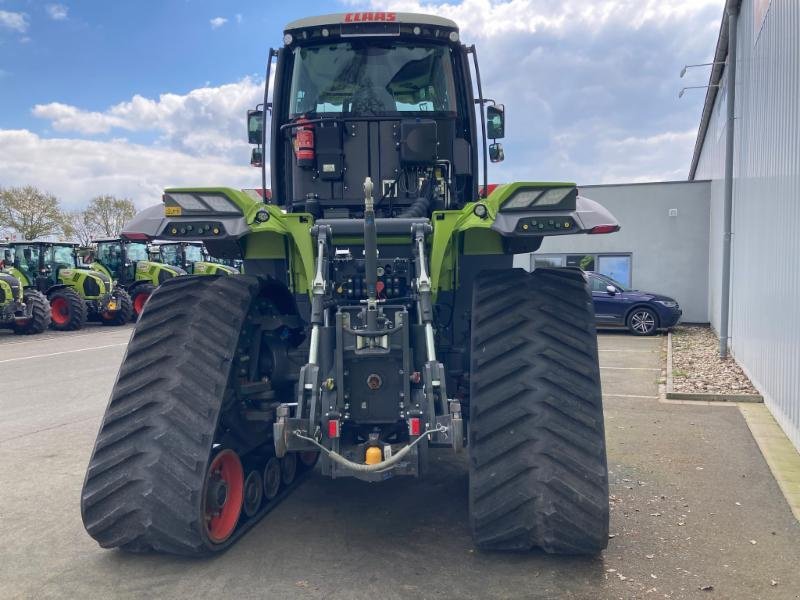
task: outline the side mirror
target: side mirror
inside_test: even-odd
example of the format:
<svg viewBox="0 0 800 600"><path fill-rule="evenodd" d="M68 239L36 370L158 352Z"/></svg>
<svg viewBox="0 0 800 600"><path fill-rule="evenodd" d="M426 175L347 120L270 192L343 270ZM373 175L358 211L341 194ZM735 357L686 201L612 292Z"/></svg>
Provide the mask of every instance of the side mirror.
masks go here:
<svg viewBox="0 0 800 600"><path fill-rule="evenodd" d="M488 148L490 161L493 163L503 162L504 158L504 151L501 143L491 143Z"/></svg>
<svg viewBox="0 0 800 600"><path fill-rule="evenodd" d="M607 285L606 288L606 290L609 294L614 295L617 293L617 290L615 286L611 285Z"/></svg>
<svg viewBox="0 0 800 600"><path fill-rule="evenodd" d="M486 110L487 112L487 138L494 140L503 138L504 134L505 124L504 105L489 105Z"/></svg>
<svg viewBox="0 0 800 600"><path fill-rule="evenodd" d="M258 147L259 148L253 148L251 152L251 158L250 162L251 166L256 167L261 167L263 162L263 152L262 148Z"/></svg>
<svg viewBox="0 0 800 600"><path fill-rule="evenodd" d="M253 144L261 144L263 135L264 114L263 110L248 110L247 115L248 143Z"/></svg>

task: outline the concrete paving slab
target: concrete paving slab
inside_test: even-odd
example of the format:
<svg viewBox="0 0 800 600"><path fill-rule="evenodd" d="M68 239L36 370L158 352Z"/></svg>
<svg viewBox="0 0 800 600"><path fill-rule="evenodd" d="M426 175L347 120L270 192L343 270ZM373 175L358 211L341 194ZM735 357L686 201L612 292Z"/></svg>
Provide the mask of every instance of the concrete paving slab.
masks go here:
<svg viewBox="0 0 800 600"><path fill-rule="evenodd" d="M36 382L35 394L16 388L0 400L0 450L7 468L0 470L4 500L0 505L0 595L4 598L323 598L327 599L424 598L564 598L573 599L652 598L796 598L800 585L800 530L739 411L711 406L663 404L654 398L607 396L605 404L611 490L611 534L609 549L597 558L558 557L535 552L521 555L478 552L472 547L467 520L467 471L465 458L448 451L434 452L433 476L424 481L393 480L379 485L314 476L227 552L211 559L193 560L101 550L83 530L79 512L79 495L89 455L121 356L121 350L101 361L91 352L23 361L28 379ZM603 371L605 393L622 394L642 389L658 395L652 371ZM660 363L661 339L601 335L601 348L651 352L655 369ZM5 339L0 340L0 357L46 354L52 341L27 346L26 354L9 353ZM73 339L75 348L107 344L104 330ZM65 392L65 380L77 386L82 373L87 384L77 393ZM69 349L72 342L58 341L58 349ZM712 584L713 593L697 589ZM11 414L13 426L2 425Z"/></svg>

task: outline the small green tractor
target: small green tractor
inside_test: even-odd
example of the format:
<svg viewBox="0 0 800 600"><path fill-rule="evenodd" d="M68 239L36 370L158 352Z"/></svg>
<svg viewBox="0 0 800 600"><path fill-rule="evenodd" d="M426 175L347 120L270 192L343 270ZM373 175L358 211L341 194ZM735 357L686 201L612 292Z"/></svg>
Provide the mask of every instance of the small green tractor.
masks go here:
<svg viewBox="0 0 800 600"><path fill-rule="evenodd" d="M12 266L6 270L19 280L25 289L37 290L46 296L50 303L51 327L58 330L76 330L82 328L88 319L97 320L106 325L122 325L131 318L131 299L123 289L115 289L111 280L107 275L79 266L77 259L77 244L25 241L10 244L14 252Z"/></svg>
<svg viewBox="0 0 800 600"><path fill-rule="evenodd" d="M161 242L157 246L161 263L181 268L192 275L226 275L239 274L239 270L223 263L222 259L218 260L211 259L202 243L194 242Z"/></svg>
<svg viewBox="0 0 800 600"><path fill-rule="evenodd" d="M154 290L162 283L175 277L187 274L183 269L156 261L150 260L147 242L135 239L117 238L105 238L92 241L95 246L91 268L96 271L102 273L113 281L115 285L125 290L131 298L133 317L138 318L147 300Z"/></svg>
<svg viewBox="0 0 800 600"><path fill-rule="evenodd" d="M237 540L296 487L316 464L322 477L359 479L379 485L389 478L436 477L440 461L429 460L433 447L461 453L468 478L469 521L476 548L525 551L536 546L551 553L596 554L608 544L608 477L598 353L592 299L584 274L576 269L513 269L513 254L535 252L548 236L612 233L620 228L613 215L570 183L518 182L488 187L487 163L503 160L505 109L483 95L475 47L463 44L456 23L437 16L389 12L352 12L298 20L285 27L282 48L270 51L263 104L248 113L248 137L255 146L252 162L261 167L262 191L257 197L226 187L166 189L161 204L137 214L122 234L151 240L202 241L214 257L244 260L244 274L236 277L180 277L164 282L151 296L136 325L93 450L82 492L83 525L102 547L196 555L219 552ZM266 194L268 160L272 194ZM336 485L325 500L336 503Z"/></svg>
<svg viewBox="0 0 800 600"><path fill-rule="evenodd" d="M29 288L25 290L19 279L10 273L10 267L13 263L14 249L4 243L0 247L0 328L9 328L17 335L28 335L41 333L49 327L51 320L49 303L46 296L37 290ZM9 270L5 271L8 264Z"/></svg>

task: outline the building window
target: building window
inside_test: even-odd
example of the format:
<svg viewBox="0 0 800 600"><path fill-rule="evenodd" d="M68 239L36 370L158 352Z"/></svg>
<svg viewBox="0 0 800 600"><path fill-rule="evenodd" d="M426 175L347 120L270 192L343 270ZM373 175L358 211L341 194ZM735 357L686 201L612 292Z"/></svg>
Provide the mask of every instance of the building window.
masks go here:
<svg viewBox="0 0 800 600"><path fill-rule="evenodd" d="M534 268L570 267L579 268L585 271L594 271L607 276L617 281L625 287L630 287L632 279L632 254L543 254L545 255L534 254L532 260Z"/></svg>
<svg viewBox="0 0 800 600"><path fill-rule="evenodd" d="M629 288L631 285L631 255L599 255L597 263L597 271L621 283L624 287Z"/></svg>
<svg viewBox="0 0 800 600"><path fill-rule="evenodd" d="M594 271L596 263L595 259L595 255L566 255L566 266L579 268L585 271Z"/></svg>
<svg viewBox="0 0 800 600"><path fill-rule="evenodd" d="M534 255L534 264L535 268L555 268L564 267L565 259L563 256L542 256Z"/></svg>

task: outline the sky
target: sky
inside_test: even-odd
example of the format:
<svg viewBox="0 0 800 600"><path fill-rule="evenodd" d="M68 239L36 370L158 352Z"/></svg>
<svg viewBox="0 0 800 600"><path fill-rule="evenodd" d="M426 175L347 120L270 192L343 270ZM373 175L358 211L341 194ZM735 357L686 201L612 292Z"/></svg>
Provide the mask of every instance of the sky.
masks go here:
<svg viewBox="0 0 800 600"><path fill-rule="evenodd" d="M693 90L678 100L678 92L683 85L706 85L709 71L695 68L679 80L682 65L711 61L725 0L383 0L274 1L172 0L62 1L0 0L0 187L31 184L55 194L67 209L78 209L96 195L109 194L132 198L140 209L159 201L164 187L183 185L224 185L243 188L260 186L260 171L249 166L245 112L260 101L268 49L281 44L283 26L291 20L317 14L366 10L390 10L438 14L459 23L463 42L477 46L485 95L506 104L505 163L490 166L489 182L565 180L584 185L686 179L701 113L704 90Z"/></svg>

